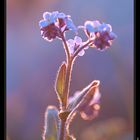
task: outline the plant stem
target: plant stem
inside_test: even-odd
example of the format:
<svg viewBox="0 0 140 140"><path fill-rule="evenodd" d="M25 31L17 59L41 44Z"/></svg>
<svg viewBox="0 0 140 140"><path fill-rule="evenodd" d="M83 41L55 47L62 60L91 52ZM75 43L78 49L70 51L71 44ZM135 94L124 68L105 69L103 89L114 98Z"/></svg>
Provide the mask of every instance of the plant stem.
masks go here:
<svg viewBox="0 0 140 140"><path fill-rule="evenodd" d="M73 64L72 61L68 47L68 46L65 39L63 32L62 35L62 40L64 44L64 48L66 55L67 60L67 64L66 67L67 65L66 74L65 86L63 94L64 94L64 99L62 103L62 108L65 110L67 106L67 102L69 94L70 81L71 77L72 65Z"/></svg>
<svg viewBox="0 0 140 140"><path fill-rule="evenodd" d="M70 83L72 71L72 67L75 59L74 59L82 49L83 49L93 41L88 41L87 43L77 50L73 56L71 56L69 51L65 38L63 33L62 35L62 39L64 48L66 55L66 63L67 61L66 65L67 63L66 68L67 66L66 72L65 87L63 93L64 97L62 103L62 109L63 111L66 110L68 102L69 93ZM59 140L65 140L66 134L66 121L62 120L60 120L60 127L59 136Z"/></svg>
<svg viewBox="0 0 140 140"><path fill-rule="evenodd" d="M59 136L58 140L65 140L66 134L66 128L65 124L66 122L62 120L60 120L60 127Z"/></svg>
<svg viewBox="0 0 140 140"><path fill-rule="evenodd" d="M70 62L69 60L67 66L66 79L64 91L64 99L62 103L62 108L64 111L67 107L68 101L69 92L70 82L72 70L73 63L71 59ZM63 120L62 119L60 123L61 127L60 125L60 131L59 140L65 140L66 136L66 122Z"/></svg>
<svg viewBox="0 0 140 140"><path fill-rule="evenodd" d="M65 39L64 34L62 34L62 39L64 48L66 55L66 63L67 61L66 65L67 69L66 67L66 72L65 87L63 93L64 97L62 103L62 109L63 111L66 110L68 102L68 98L69 92L70 83L72 68L72 62L69 50ZM59 137L58 139L61 140L65 140L66 138L66 119L65 121L61 119L60 122Z"/></svg>
<svg viewBox="0 0 140 140"><path fill-rule="evenodd" d="M71 59L70 60L67 65L66 79L65 84L64 93L64 97L65 105L67 108L68 99L70 86L70 82L71 78L72 70L73 63Z"/></svg>
<svg viewBox="0 0 140 140"><path fill-rule="evenodd" d="M63 33L60 35L62 36L62 40L64 44L63 47L64 45L65 54L66 52L67 64L70 59L70 54L66 41Z"/></svg>

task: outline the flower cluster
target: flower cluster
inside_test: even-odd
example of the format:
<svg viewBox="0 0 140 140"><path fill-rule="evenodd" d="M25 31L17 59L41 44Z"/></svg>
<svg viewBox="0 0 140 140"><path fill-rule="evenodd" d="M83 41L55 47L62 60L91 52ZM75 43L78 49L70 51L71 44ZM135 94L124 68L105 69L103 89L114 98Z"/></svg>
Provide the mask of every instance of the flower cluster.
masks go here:
<svg viewBox="0 0 140 140"><path fill-rule="evenodd" d="M61 38L62 33L68 30L73 30L75 32L77 30L75 25L74 25L72 20L71 19L69 15L65 15L64 13L60 13L57 11L55 11L51 13L49 12L45 12L43 15L43 20L40 21L39 24L41 30L41 34L43 38L49 41L51 41L56 38L56 37Z"/></svg>
<svg viewBox="0 0 140 140"><path fill-rule="evenodd" d="M77 36L76 35L74 39L69 39L67 42L70 53L73 55L76 50L81 47L82 47L82 45L83 43L81 38ZM78 54L79 56L83 56L85 53L85 49L88 49L88 46L86 47L79 52Z"/></svg>
<svg viewBox="0 0 140 140"><path fill-rule="evenodd" d="M97 49L102 50L107 48L112 45L112 41L117 37L112 31L112 28L110 24L108 24L102 23L102 25L99 21L95 20L97 21L86 21L84 25L85 32L88 37L90 38L88 39L93 39L93 44L91 45L94 45Z"/></svg>
<svg viewBox="0 0 140 140"><path fill-rule="evenodd" d="M39 24L41 31L41 33L42 37L48 41L51 41L57 37L60 39L62 39L62 33L63 35L65 31L73 30L71 31L77 32L77 28L74 24L72 20L70 15L65 15L64 13L60 13L57 11L53 11L55 12L45 12L43 15L43 20L40 21ZM102 23L97 20L93 21L86 21L84 24L84 26L80 26L78 27L84 29L85 33L90 41L93 41L84 48L78 53L79 56L83 56L85 52L84 50L88 48L88 46L97 48L99 50L103 50L110 47L112 45L112 41L117 37L112 31L112 28L110 24ZM77 36L75 36L74 40L70 39L67 41L68 47L69 45L69 50L71 54L74 54L75 51L82 46L83 43L81 38Z"/></svg>

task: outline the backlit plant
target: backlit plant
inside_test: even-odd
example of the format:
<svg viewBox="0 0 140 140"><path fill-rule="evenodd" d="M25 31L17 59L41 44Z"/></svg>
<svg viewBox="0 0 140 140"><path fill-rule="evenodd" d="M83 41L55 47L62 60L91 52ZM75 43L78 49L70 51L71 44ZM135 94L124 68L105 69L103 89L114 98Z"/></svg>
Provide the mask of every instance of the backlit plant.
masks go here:
<svg viewBox="0 0 140 140"><path fill-rule="evenodd" d="M100 99L101 95L99 91L100 81L98 80L94 80L87 86L80 91L78 91L71 97L69 97L71 78L72 73L73 65L75 61L78 56L83 56L86 50L91 48L92 49L97 49L100 51L106 50L108 48L112 45L112 41L116 38L116 35L112 32L112 28L110 24L103 23L97 20L93 21L86 21L83 26L76 27L73 22L70 15L66 15L57 11L52 12L46 12L43 14L43 18L39 23L40 28L42 37L46 40L50 42L57 38L61 40L66 54L66 60L62 62L57 73L55 84L55 90L59 101L60 109L54 106L48 106L45 115L45 123L43 135L43 140L76 140L73 135L70 134L69 129L70 124L77 113L80 113L81 117L85 120L91 120L98 116L100 108ZM75 34L75 38L67 40L65 35L67 31L73 31ZM81 37L78 36L78 31L82 29L87 37L87 41L83 41Z"/></svg>

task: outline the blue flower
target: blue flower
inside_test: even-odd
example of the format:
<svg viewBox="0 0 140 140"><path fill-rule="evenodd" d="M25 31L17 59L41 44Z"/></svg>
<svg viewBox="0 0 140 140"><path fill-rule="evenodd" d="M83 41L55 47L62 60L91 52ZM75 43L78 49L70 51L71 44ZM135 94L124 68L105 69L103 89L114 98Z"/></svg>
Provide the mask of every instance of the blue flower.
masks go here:
<svg viewBox="0 0 140 140"><path fill-rule="evenodd" d="M58 11L56 11L51 13L49 12L45 12L43 15L43 20L40 21L39 24L40 27L45 27L53 23L55 23L57 19Z"/></svg>
<svg viewBox="0 0 140 140"><path fill-rule="evenodd" d="M86 21L84 25L85 32L86 34L89 38L89 39L93 39L93 43L92 46L93 46L100 50L103 50L110 47L112 45L112 41L118 36L114 35L116 34L112 32L112 28L110 24L102 23L100 23L100 22L96 20L97 21Z"/></svg>
<svg viewBox="0 0 140 140"><path fill-rule="evenodd" d="M77 36L76 35L73 41L73 39L69 39L67 42L70 53L73 55L76 50L80 47L81 47L83 43L81 38ZM83 56L85 54L85 50L84 49L82 50L78 53L79 56Z"/></svg>
<svg viewBox="0 0 140 140"><path fill-rule="evenodd" d="M97 21L86 21L84 27L85 25L86 30L90 33L94 33L94 32L98 31L98 27L101 25L99 21L95 20Z"/></svg>
<svg viewBox="0 0 140 140"><path fill-rule="evenodd" d="M103 27L100 28L101 31L100 31L95 34L95 38L94 43L95 47L100 50L103 50L110 47L112 44L113 40L117 37L116 34L111 31L111 26L110 28L108 24L107 26Z"/></svg>
<svg viewBox="0 0 140 140"><path fill-rule="evenodd" d="M65 21L66 21L66 25L68 29L73 31L76 32L77 30L77 29L73 22L70 18L66 18Z"/></svg>
<svg viewBox="0 0 140 140"><path fill-rule="evenodd" d="M41 34L43 38L49 41L51 41L56 38L56 37L61 38L62 33L66 31L71 30L75 32L76 32L77 29L70 17L69 15L65 15L64 13L60 13L57 11L53 11L55 12L45 12L43 15L43 20L41 20L39 21L39 25L41 30Z"/></svg>

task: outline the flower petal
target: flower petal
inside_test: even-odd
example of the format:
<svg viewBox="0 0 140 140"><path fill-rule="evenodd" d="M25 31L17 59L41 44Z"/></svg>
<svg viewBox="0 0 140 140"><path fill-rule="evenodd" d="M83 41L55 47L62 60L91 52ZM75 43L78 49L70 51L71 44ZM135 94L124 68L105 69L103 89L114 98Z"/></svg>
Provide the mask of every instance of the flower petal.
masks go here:
<svg viewBox="0 0 140 140"><path fill-rule="evenodd" d="M82 50L78 53L79 56L83 56L85 53L84 49Z"/></svg>
<svg viewBox="0 0 140 140"><path fill-rule="evenodd" d="M63 13L59 13L58 16L58 18L62 18L62 19L66 17L67 16Z"/></svg>
<svg viewBox="0 0 140 140"><path fill-rule="evenodd" d="M59 18L58 17L59 12L58 11L54 11L54 13L53 11L51 17L55 19Z"/></svg>
<svg viewBox="0 0 140 140"><path fill-rule="evenodd" d="M50 12L46 12L44 13L43 14L43 18L47 20L50 19L51 13Z"/></svg>
<svg viewBox="0 0 140 140"><path fill-rule="evenodd" d="M112 26L110 24L106 24L106 29L108 32L112 32Z"/></svg>
<svg viewBox="0 0 140 140"><path fill-rule="evenodd" d="M72 39L70 39L67 41L68 45L69 46L70 46L74 47L75 45L75 41Z"/></svg>
<svg viewBox="0 0 140 140"><path fill-rule="evenodd" d="M112 28L110 24L102 23L104 24L101 24L98 28L98 29L100 32L104 31L111 32L112 30Z"/></svg>
<svg viewBox="0 0 140 140"><path fill-rule="evenodd" d="M39 20L39 25L40 27L44 27L48 26L48 22L45 20L41 20L40 22Z"/></svg>
<svg viewBox="0 0 140 140"><path fill-rule="evenodd" d="M78 30L77 29L75 25L74 25L72 20L69 18L66 19L66 24L69 30L70 29L74 31L74 32Z"/></svg>
<svg viewBox="0 0 140 140"><path fill-rule="evenodd" d="M80 37L76 36L75 35L74 41L75 39L75 43L78 45L81 45L82 43L82 39Z"/></svg>
<svg viewBox="0 0 140 140"><path fill-rule="evenodd" d="M113 40L118 37L117 36L115 33L111 32L109 34L111 40Z"/></svg>
<svg viewBox="0 0 140 140"><path fill-rule="evenodd" d="M56 22L56 21L58 17L57 17L58 15L58 11L54 11L54 13L53 11L50 17L50 23L52 23Z"/></svg>
<svg viewBox="0 0 140 140"><path fill-rule="evenodd" d="M74 52L74 47L72 46L70 46L68 47L71 54L75 53Z"/></svg>
<svg viewBox="0 0 140 140"><path fill-rule="evenodd" d="M98 20L94 20L96 21L93 21L93 27L96 28L100 26L101 24Z"/></svg>
<svg viewBox="0 0 140 140"><path fill-rule="evenodd" d="M93 22L91 21L87 21L86 20L85 25L86 30L88 30L88 32L94 32Z"/></svg>

